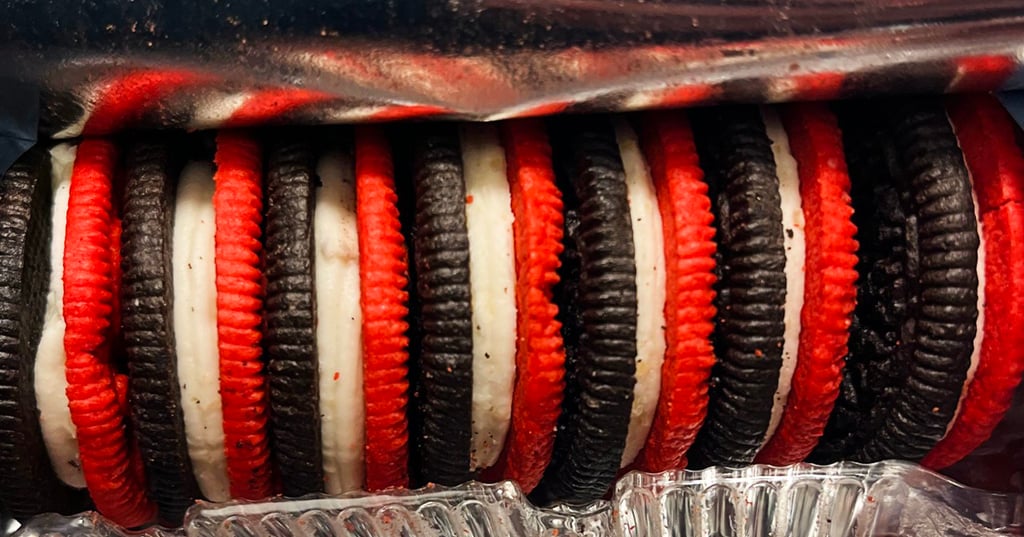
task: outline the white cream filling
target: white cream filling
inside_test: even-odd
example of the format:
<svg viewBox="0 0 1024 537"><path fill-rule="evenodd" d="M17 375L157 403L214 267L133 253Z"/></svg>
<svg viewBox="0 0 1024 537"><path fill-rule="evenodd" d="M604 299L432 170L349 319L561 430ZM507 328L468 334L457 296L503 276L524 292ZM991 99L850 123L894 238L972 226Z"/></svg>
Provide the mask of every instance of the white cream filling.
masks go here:
<svg viewBox="0 0 1024 537"><path fill-rule="evenodd" d="M625 120L619 118L615 123L616 136L624 168L633 238L636 273L637 306L636 345L637 349L634 396L624 452L621 461L622 468L631 464L645 443L654 418L660 393L662 366L666 349L664 312L666 291L665 259L662 223L654 184L639 146L636 134Z"/></svg>
<svg viewBox="0 0 1024 537"><path fill-rule="evenodd" d="M317 170L322 185L317 189L314 216L316 313L317 317L316 339L319 367L319 399L323 463L327 493L334 494L360 489L363 485L365 424L359 266L359 252L354 169L351 157L339 151L331 151L320 158Z"/></svg>
<svg viewBox="0 0 1024 537"><path fill-rule="evenodd" d="M190 162L184 167L177 190L172 245L173 288L174 292L173 314L178 376L188 450L197 482L204 496L211 501L224 501L230 498L226 460L220 388L216 292L214 185L214 166L208 162Z"/></svg>
<svg viewBox="0 0 1024 537"><path fill-rule="evenodd" d="M490 467L495 463L503 448L510 422L515 371L516 334L515 269L512 225L513 217L505 156L495 125L473 124L460 127L460 135L466 192L466 218L470 256L469 262L472 320L473 325L472 440L470 466L472 470Z"/></svg>
<svg viewBox="0 0 1024 537"><path fill-rule="evenodd" d="M782 359L778 384L773 400L772 412L768 428L762 445L770 440L780 423L791 388L793 374L797 364L801 326L801 313L804 302L805 264L805 222L800 191L800 184L797 163L791 152L786 132L775 110L764 106L761 111L768 137L771 141L779 182L785 257L786 299L784 309L784 337Z"/></svg>
<svg viewBox="0 0 1024 537"><path fill-rule="evenodd" d="M973 346L969 366L953 417L947 425L943 437L948 434L958 419L978 366L982 349L985 323L984 307L985 303L985 285L986 281L985 272L986 262L985 247L985 237L973 177L970 173L970 169L965 165L970 180L974 210L977 226L979 241L977 256L977 271L978 277L976 334L973 341Z"/></svg>
<svg viewBox="0 0 1024 537"><path fill-rule="evenodd" d="M60 144L51 149L53 199L52 222L52 239L50 247L50 275L45 316L34 368L34 386L42 436L54 470L59 479L71 487L85 488L86 484L80 465L76 430L71 417L66 390L64 334L65 324L63 313L63 259L71 176L77 148L70 144Z"/></svg>

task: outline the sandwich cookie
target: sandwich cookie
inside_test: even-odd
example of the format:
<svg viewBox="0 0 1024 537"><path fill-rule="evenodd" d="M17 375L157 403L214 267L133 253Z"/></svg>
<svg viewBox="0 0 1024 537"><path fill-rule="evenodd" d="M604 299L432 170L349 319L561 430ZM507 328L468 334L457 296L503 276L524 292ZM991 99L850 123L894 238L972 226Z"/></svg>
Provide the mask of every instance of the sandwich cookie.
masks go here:
<svg viewBox="0 0 1024 537"><path fill-rule="evenodd" d="M1017 298L1024 293L1024 264L1019 262L1024 256L1024 157L1015 141L1018 129L1000 102L990 95L972 95L952 98L947 105L947 111L954 127L974 188L979 226L979 285L979 329L975 341L975 354L980 350L979 360L972 365L953 420L948 426L945 436L923 459L922 464L933 469L940 469L953 464L978 447L988 438L1011 404L1013 394L1024 372L1024 309Z"/></svg>
<svg viewBox="0 0 1024 537"><path fill-rule="evenodd" d="M126 183L122 203L122 292L121 309L122 333L129 372L130 408L134 432L145 469L150 496L157 505L159 521L169 526L179 526L186 510L198 495L188 451L177 370L177 358L175 342L172 234L175 199L174 185L182 166L181 157L175 147L181 143L170 137L138 140L132 143L125 154Z"/></svg>
<svg viewBox="0 0 1024 537"><path fill-rule="evenodd" d="M504 147L511 207L515 262L515 380L508 434L503 451L495 467L496 477L515 480L527 494L536 487L551 460L564 390L565 355L557 306L554 300L554 288L559 280L560 255L563 250L563 211L562 196L556 184L547 132L542 120L514 120L500 124L501 143Z"/></svg>
<svg viewBox="0 0 1024 537"><path fill-rule="evenodd" d="M423 128L413 142L413 182L415 206L412 234L413 271L418 300L413 311L419 326L415 334L414 343L417 372L414 391L413 467L418 471L416 482L455 485L474 478L471 470L473 395L473 323L471 297L470 258L466 211L466 193L459 135L454 126L440 125Z"/></svg>
<svg viewBox="0 0 1024 537"><path fill-rule="evenodd" d="M0 385L0 475L0 502L14 517L25 518L41 512L63 510L66 493L51 468L38 418L34 379L34 369L47 306L46 286L49 282L51 224L51 163L46 150L37 147L20 157L4 174L0 183L0 289Z"/></svg>
<svg viewBox="0 0 1024 537"><path fill-rule="evenodd" d="M711 341L714 316L715 251L713 219L707 185L704 180L688 119L683 112L659 112L642 116L641 124L641 142L655 188L661 217L665 262L665 298L664 317L666 346L661 375L661 388L653 423L643 448L637 458L637 466L640 470L657 472L686 467L686 454L706 416L710 373L715 362Z"/></svg>
<svg viewBox="0 0 1024 537"><path fill-rule="evenodd" d="M64 340L66 359L67 396L72 419L76 429L82 470L93 501L99 512L125 528L137 527L152 521L155 514L154 506L147 497L141 465L133 462L134 450L127 426L127 379L116 371L111 352L116 337L120 244L120 225L115 210L114 175L118 152L113 143L102 139L86 139L79 144L71 180L64 255L64 283L63 312L66 325Z"/></svg>
<svg viewBox="0 0 1024 537"><path fill-rule="evenodd" d="M690 452L689 464L698 468L714 465L742 466L751 462L780 416L783 403L778 387L786 387L795 362L803 293L803 224L798 180L783 129L773 120L770 134L758 108L751 105L698 110L691 114L701 166L705 172L714 209L717 232L717 316L713 339L717 360L712 375L707 417Z"/></svg>
<svg viewBox="0 0 1024 537"><path fill-rule="evenodd" d="M589 501L604 495L620 468L627 443L633 406L637 364L637 273L627 177L613 125L605 118L576 118L559 126L553 139L565 142L555 145L556 161L565 164L565 248L556 296L566 351L566 391L551 463L531 498L542 504L558 501Z"/></svg>
<svg viewBox="0 0 1024 537"><path fill-rule="evenodd" d="M942 103L934 98L846 104L839 109L854 187L853 198L861 252L858 268L861 278L850 341L850 354L839 400L821 443L811 458L822 462L843 458L870 461L892 458L921 460L944 435L954 415L972 361L979 316L979 236L969 175Z"/></svg>
<svg viewBox="0 0 1024 537"><path fill-rule="evenodd" d="M796 104L779 108L781 123L772 115L765 115L778 166L780 183L799 182L800 214L793 216L792 230L783 213L787 236L787 304L783 370L773 407L773 415L765 441L756 458L757 463L784 465L800 462L812 451L823 431L838 394L849 333L850 319L856 299L856 244L850 196L850 180L846 168L841 136L836 118L824 104ZM789 309L801 288L795 280L803 278L802 307L798 311ZM785 144L791 149L793 159L778 156ZM794 258L801 258L803 267L792 267ZM791 336L793 325L799 328L798 334ZM797 211L792 207L783 207L793 215ZM794 244L802 236L804 245ZM805 250L801 257L797 250L801 247Z"/></svg>
<svg viewBox="0 0 1024 537"><path fill-rule="evenodd" d="M264 345L269 380L270 426L272 449L285 496L293 497L324 491L324 477L319 396L319 374L316 321L314 213L317 157L309 142L292 131L282 133L269 145L265 197L265 235L264 239L266 288Z"/></svg>
<svg viewBox="0 0 1024 537"><path fill-rule="evenodd" d="M355 131L356 206L359 248L359 281L362 322L363 389L365 404L365 483L367 490L374 491L392 487L409 487L409 434L407 413L409 397L408 283L408 254L401 230L390 145L380 129L375 127L358 127Z"/></svg>
<svg viewBox="0 0 1024 537"><path fill-rule="evenodd" d="M209 475L216 480L218 494L224 494L225 476L230 497L253 500L265 498L275 493L268 436L269 404L262 348L263 300L264 294L262 262L263 165L260 145L253 135L244 131L224 130L217 134L212 202L214 228L213 241L215 264L215 304L209 303L209 294L199 305L205 313L192 316L193 320L207 323L200 329L209 331L211 307L215 307L216 335L207 334L203 352L216 351L218 359L220 410L216 409L218 394L208 394L211 411L203 418L211 422L203 429L213 436L210 445L217 451L219 441L223 442L218 452L212 454ZM203 227L201 244L203 259L195 262L205 263L210 255L210 229L205 224L211 214L206 202L209 191L208 185L204 191ZM209 292L210 280L205 274L197 285ZM216 341L216 350L209 347L209 341ZM193 465L202 454L197 453L193 455Z"/></svg>

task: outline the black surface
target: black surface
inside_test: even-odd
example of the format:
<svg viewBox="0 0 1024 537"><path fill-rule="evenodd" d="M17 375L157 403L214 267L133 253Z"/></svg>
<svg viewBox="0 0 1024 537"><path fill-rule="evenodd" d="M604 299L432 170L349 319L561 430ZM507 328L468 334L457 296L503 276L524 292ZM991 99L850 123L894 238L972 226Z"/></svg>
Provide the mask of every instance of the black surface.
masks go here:
<svg viewBox="0 0 1024 537"><path fill-rule="evenodd" d="M269 380L270 408L269 430L274 461L281 480L283 494L291 497L324 491L319 399L319 370L315 336L316 324L315 312L313 211L317 178L315 170L316 156L310 143L294 131L278 131L268 145L265 199L265 239L264 248L266 285L264 346Z"/></svg>
<svg viewBox="0 0 1024 537"><path fill-rule="evenodd" d="M12 515L24 519L39 512L66 510L67 493L54 475L42 438L33 384L36 353L43 324L50 273L51 201L50 162L45 149L37 147L26 154L10 168L0 181L0 501Z"/></svg>
<svg viewBox="0 0 1024 537"><path fill-rule="evenodd" d="M412 334L416 340L411 348L416 373L414 377L412 437L414 478L421 484L432 483L455 485L474 478L470 468L472 421L473 356L472 351L472 315L470 299L469 260L470 255L465 212L466 198L459 138L453 125L437 125L416 129L412 145L412 175L415 192L415 209L412 251L417 299L414 303L413 321L418 327Z"/></svg>
<svg viewBox="0 0 1024 537"><path fill-rule="evenodd" d="M599 499L608 491L618 473L630 420L635 385L637 300L634 247L624 170L612 126L605 117L563 119L552 138L565 204L565 244L556 292L566 354L566 389L551 462L531 499L544 505L556 501L583 502Z"/></svg>
<svg viewBox="0 0 1024 537"><path fill-rule="evenodd" d="M175 137L135 139L127 149L125 157L126 180L122 214L122 271L121 304L122 336L128 361L130 388L130 408L134 432L145 468L149 495L157 505L160 522L172 527L181 525L185 511L199 495L188 452L178 375L173 318L174 291L172 259L172 242L176 183L182 169L181 140Z"/></svg>
<svg viewBox="0 0 1024 537"><path fill-rule="evenodd" d="M717 313L713 338L716 360L712 373L707 417L688 455L691 467L700 468L712 465L743 466L751 463L767 432L781 368L786 294L785 259L779 182L774 158L759 109L754 106L734 106L694 111L692 116L695 139L715 211L718 277L715 302Z"/></svg>

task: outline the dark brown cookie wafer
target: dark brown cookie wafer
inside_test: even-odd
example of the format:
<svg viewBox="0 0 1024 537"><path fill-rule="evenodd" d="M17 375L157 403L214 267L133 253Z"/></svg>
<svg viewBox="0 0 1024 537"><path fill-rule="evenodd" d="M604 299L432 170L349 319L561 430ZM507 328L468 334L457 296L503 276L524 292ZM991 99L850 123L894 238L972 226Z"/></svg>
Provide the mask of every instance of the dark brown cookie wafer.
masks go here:
<svg viewBox="0 0 1024 537"><path fill-rule="evenodd" d="M266 286L264 347L268 364L271 443L284 494L292 497L322 491L324 486L318 393L319 375L315 333L316 328L313 262L313 215L316 174L316 156L310 143L295 131L284 131L268 144L265 198L265 230L264 241Z"/></svg>
<svg viewBox="0 0 1024 537"><path fill-rule="evenodd" d="M66 494L53 472L43 442L33 385L35 356L41 333L46 303L46 286L49 280L49 249L51 234L51 199L50 162L44 149L36 147L17 161L0 180L0 499L6 512L23 519L41 512L62 509Z"/></svg>
<svg viewBox="0 0 1024 537"><path fill-rule="evenodd" d="M414 469L419 481L455 485L473 478L470 468L472 394L472 319L470 302L469 251L465 211L465 190L458 133L452 125L424 127L413 143L413 182L415 190L415 221L412 241L415 281L418 299L413 305L418 329L414 333L413 356L417 363L414 393L415 417L413 424Z"/></svg>
<svg viewBox="0 0 1024 537"><path fill-rule="evenodd" d="M956 409L972 353L977 320L977 254L979 241L969 178L956 140L940 100L919 99L847 104L838 108L846 139L854 186L854 204L863 256L858 266L861 276L841 399L813 459L824 463L846 457L868 462L887 458L921 459L941 438Z"/></svg>
<svg viewBox="0 0 1024 537"><path fill-rule="evenodd" d="M125 156L126 180L122 216L122 288L121 313L124 347L128 359L130 390L130 407L135 434L146 473L149 493L157 505L161 522L170 526L180 525L185 511L198 495L187 445L178 376L173 323L172 243L175 183L184 163L175 148L181 141L171 137L148 137L130 144Z"/></svg>
<svg viewBox="0 0 1024 537"><path fill-rule="evenodd" d="M892 151L890 163L897 171L896 180L907 215L907 242L906 279L908 286L907 318L900 324L901 341L896 357L906 365L900 389L888 392L878 430L852 456L855 460L872 461L893 458L920 460L943 437L956 409L971 359L978 312L978 253L979 239L970 179L956 138L941 101L937 99L898 100L881 111L887 119Z"/></svg>
<svg viewBox="0 0 1024 537"><path fill-rule="evenodd" d="M786 283L781 200L774 156L759 110L753 106L735 106L695 111L692 116L695 139L714 207L718 246L716 300L717 315L713 340L717 361L712 374L707 418L690 452L690 465L699 468L712 465L746 465L752 461L763 441L769 424L782 361Z"/></svg>
<svg viewBox="0 0 1024 537"><path fill-rule="evenodd" d="M634 394L637 349L636 344L637 305L634 248L624 169L613 129L607 118L575 118L557 126L552 141L561 170L561 182L566 203L565 244L556 295L566 350L566 391L551 463L532 498L541 503L590 501L601 497L611 485L619 469L628 430Z"/></svg>

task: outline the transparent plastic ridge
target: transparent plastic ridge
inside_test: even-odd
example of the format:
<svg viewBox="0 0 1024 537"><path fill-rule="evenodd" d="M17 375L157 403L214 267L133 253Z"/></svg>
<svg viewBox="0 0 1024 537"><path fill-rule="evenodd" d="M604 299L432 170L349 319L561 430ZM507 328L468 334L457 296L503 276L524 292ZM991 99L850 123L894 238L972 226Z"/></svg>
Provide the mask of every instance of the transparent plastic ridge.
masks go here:
<svg viewBox="0 0 1024 537"><path fill-rule="evenodd" d="M19 537L324 537L333 536L356 537L663 537L686 535L743 537L752 536L861 536L912 535L922 537L951 535L974 536L1017 534L1024 532L1024 495L997 494L971 489L908 462L885 462L868 465L847 462L828 466L801 464L788 467L754 466L742 469L713 468L701 471L678 471L659 474L629 473L616 484L613 499L581 506L533 507L513 482L493 484L469 483L455 488L436 487L376 494L357 493L336 497L319 496L258 502L200 503L190 509L182 530L154 528L140 532L124 532L93 512L65 518L51 514L35 518L15 533Z"/></svg>
<svg viewBox="0 0 1024 537"><path fill-rule="evenodd" d="M800 464L788 467L753 466L745 469L710 469L702 471L681 471L652 474L631 473L617 483L615 492L616 518L615 536L624 537L689 535L756 536L861 536L910 535L923 536L1020 534L1024 520L1024 495L991 493L963 486L945 477L908 462L888 461L869 465L847 462L826 466Z"/></svg>

